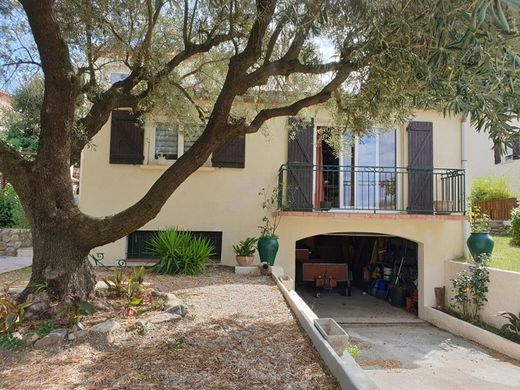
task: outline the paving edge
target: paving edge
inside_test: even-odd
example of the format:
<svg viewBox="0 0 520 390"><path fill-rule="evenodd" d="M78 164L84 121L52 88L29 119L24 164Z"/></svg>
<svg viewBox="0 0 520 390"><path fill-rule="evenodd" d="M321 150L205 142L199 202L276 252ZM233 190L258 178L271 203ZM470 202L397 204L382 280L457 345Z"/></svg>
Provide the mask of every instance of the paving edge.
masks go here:
<svg viewBox="0 0 520 390"><path fill-rule="evenodd" d="M520 345L512 341L506 339L493 333L452 316L431 307L424 307L425 320L437 327L459 336L476 342L484 346L520 361Z"/></svg>
<svg viewBox="0 0 520 390"><path fill-rule="evenodd" d="M282 267L276 266L272 266L272 276L283 295L302 327L306 332L324 362L332 374L338 381L343 390L375 390L379 388L373 380L368 377L364 371L347 352L341 357L337 355L319 332L314 325L314 319L318 318L316 315L297 293L293 290L288 290L279 278L284 275L284 271Z"/></svg>

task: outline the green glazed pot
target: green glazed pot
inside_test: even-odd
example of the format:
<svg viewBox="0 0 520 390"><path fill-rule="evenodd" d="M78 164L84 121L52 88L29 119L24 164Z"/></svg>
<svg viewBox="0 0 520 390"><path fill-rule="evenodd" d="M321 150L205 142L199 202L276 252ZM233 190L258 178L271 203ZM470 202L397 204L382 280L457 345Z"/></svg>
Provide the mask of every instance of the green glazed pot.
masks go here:
<svg viewBox="0 0 520 390"><path fill-rule="evenodd" d="M261 237L258 241L258 250L261 262L267 262L270 266L274 265L275 260L279 247L278 239L275 237Z"/></svg>
<svg viewBox="0 0 520 390"><path fill-rule="evenodd" d="M479 262L481 256L486 255L491 256L494 248L494 241L491 236L487 233L471 233L471 234L467 241L467 245L472 256L475 262Z"/></svg>

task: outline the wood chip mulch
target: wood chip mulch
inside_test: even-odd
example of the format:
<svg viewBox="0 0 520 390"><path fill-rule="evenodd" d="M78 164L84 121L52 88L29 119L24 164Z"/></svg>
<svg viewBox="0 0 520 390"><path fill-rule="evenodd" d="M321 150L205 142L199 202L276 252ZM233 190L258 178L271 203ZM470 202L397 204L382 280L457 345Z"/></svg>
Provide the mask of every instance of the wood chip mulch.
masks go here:
<svg viewBox="0 0 520 390"><path fill-rule="evenodd" d="M271 278L236 275L228 267L211 267L201 276L161 276L148 273L145 279L154 288L175 294L189 306L190 312L183 320L154 325L144 335L130 329L111 344L82 341L43 351L28 348L13 352L0 350L0 389L239 389L340 389L337 381L332 377L297 322Z"/></svg>

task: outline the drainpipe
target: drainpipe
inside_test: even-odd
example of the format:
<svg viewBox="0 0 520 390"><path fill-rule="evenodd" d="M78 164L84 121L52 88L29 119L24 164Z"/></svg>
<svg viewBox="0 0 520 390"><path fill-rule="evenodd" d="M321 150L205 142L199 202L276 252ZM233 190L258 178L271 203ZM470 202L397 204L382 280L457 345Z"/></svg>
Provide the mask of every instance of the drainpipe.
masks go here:
<svg viewBox="0 0 520 390"><path fill-rule="evenodd" d="M468 170L468 136L470 129L470 113L466 113L462 115L461 124L461 167L465 172L465 179L464 186L466 198L464 200L466 206L465 208L468 212L468 197L470 193L470 176ZM465 258L469 258L470 254L466 242L470 234L470 226L468 221L465 221L463 225L464 249L464 254Z"/></svg>

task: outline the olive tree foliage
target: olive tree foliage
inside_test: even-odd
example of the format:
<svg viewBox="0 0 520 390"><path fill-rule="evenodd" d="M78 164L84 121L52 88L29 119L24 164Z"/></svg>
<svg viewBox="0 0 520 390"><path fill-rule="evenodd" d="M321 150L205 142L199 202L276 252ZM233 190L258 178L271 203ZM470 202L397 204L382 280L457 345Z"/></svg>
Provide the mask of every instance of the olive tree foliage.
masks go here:
<svg viewBox="0 0 520 390"><path fill-rule="evenodd" d="M520 4L518 0L198 0L91 0L0 1L0 76L7 85L18 85L27 77L39 75L45 80L37 152L33 159L23 158L5 142L0 142L0 169L17 190L31 223L36 242L32 283L47 281L53 291L62 296L65 291L80 293L93 285L82 281L78 271L86 272L81 261L91 248L119 239L154 218L171 194L224 142L236 136L259 131L270 118L295 115L319 105L328 106L337 122L333 136L339 139L344 131L363 133L375 125L386 127L411 118L413 109L434 108L449 114L466 114L480 131L487 131L495 143L511 143L518 131L508 121L519 113L518 68L520 64L517 22ZM108 119L112 110L129 107L141 117L161 115L171 122L199 123L196 143L160 176L141 199L124 211L96 219L79 211L68 192L68 166L75 161ZM129 76L111 85L106 76L113 69L123 69ZM334 54L326 56L320 46L330 45Z"/></svg>

